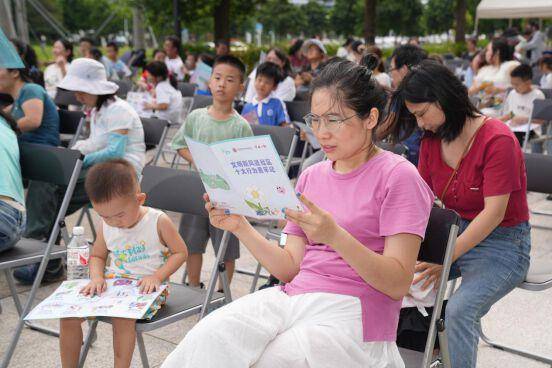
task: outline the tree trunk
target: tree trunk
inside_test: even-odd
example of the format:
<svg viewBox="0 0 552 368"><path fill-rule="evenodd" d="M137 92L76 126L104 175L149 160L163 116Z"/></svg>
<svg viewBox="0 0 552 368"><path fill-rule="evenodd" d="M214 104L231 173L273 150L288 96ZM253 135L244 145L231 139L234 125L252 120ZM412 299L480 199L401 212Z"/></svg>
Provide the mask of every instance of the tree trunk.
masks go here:
<svg viewBox="0 0 552 368"><path fill-rule="evenodd" d="M17 38L17 36L12 16L11 0L0 0L0 14L2 14L0 17L0 26L8 38Z"/></svg>
<svg viewBox="0 0 552 368"><path fill-rule="evenodd" d="M145 49L145 38L144 21L143 10L138 7L132 7L133 21L133 49Z"/></svg>
<svg viewBox="0 0 552 368"><path fill-rule="evenodd" d="M364 15L364 36L366 45L371 45L375 44L376 28L376 12L377 0L365 0Z"/></svg>
<svg viewBox="0 0 552 368"><path fill-rule="evenodd" d="M181 36L181 30L180 15L180 11L179 0L173 0L173 9L174 27L174 31L176 36L180 38Z"/></svg>
<svg viewBox="0 0 552 368"><path fill-rule="evenodd" d="M17 30L18 34L18 38L25 43L29 44L29 33L27 19L27 11L26 0L19 0L15 2L15 8L16 12L15 13Z"/></svg>
<svg viewBox="0 0 552 368"><path fill-rule="evenodd" d="M466 15L467 7L466 0L456 0L455 19L455 42L460 43L465 42L465 37Z"/></svg>
<svg viewBox="0 0 552 368"><path fill-rule="evenodd" d="M229 36L230 24L230 6L231 0L220 0L214 8L214 36L215 40L222 40L229 41L230 35Z"/></svg>

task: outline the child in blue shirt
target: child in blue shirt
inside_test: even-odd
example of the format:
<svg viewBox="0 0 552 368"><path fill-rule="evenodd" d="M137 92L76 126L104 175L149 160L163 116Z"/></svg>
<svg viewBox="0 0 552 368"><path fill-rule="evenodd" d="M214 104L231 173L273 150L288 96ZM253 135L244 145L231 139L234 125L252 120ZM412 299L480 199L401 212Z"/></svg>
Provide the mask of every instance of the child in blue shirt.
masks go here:
<svg viewBox="0 0 552 368"><path fill-rule="evenodd" d="M278 84L284 79L280 68L275 64L271 62L264 62L258 66L256 76L254 83L256 95L252 102L246 104L242 111L242 116L251 123L258 123L263 125L282 126L290 121L285 105L282 100L271 96L272 92L277 88Z"/></svg>

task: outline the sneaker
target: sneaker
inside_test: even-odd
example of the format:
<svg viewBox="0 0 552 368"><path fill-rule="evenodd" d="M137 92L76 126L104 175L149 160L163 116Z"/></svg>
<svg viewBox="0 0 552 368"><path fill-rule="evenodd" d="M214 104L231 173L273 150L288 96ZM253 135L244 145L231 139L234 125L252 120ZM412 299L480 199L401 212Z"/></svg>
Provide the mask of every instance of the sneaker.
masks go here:
<svg viewBox="0 0 552 368"><path fill-rule="evenodd" d="M15 269L13 273L14 278L21 284L26 285L31 285L33 284L39 269L40 263L33 264L22 266ZM48 283L58 281L63 278L64 274L64 268L61 259L49 260L42 281L44 283Z"/></svg>
<svg viewBox="0 0 552 368"><path fill-rule="evenodd" d="M191 288L200 289L205 289L205 286L203 282L200 282L199 286L190 286L188 282L186 282L185 285Z"/></svg>

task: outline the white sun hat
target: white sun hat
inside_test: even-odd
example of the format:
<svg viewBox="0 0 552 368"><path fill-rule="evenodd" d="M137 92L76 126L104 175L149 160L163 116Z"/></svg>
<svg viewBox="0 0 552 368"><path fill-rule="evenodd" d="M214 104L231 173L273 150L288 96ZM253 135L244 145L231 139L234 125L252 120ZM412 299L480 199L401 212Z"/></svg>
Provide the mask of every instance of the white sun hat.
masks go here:
<svg viewBox="0 0 552 368"><path fill-rule="evenodd" d="M323 54L327 54L327 51L325 47L321 41L313 38L313 39L306 40L303 46L303 48L306 52L307 51L309 47L313 45L318 47L321 51Z"/></svg>
<svg viewBox="0 0 552 368"><path fill-rule="evenodd" d="M79 58L72 61L68 68L66 76L57 87L71 91L83 92L94 95L106 95L115 93L118 89L118 85L107 80L106 70L103 64L93 59L87 58Z"/></svg>

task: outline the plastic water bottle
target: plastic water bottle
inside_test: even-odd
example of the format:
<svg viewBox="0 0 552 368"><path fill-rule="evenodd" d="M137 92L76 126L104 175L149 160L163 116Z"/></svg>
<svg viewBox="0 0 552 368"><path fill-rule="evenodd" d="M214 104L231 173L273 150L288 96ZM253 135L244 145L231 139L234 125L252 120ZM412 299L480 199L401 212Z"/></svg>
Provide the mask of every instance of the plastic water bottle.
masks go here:
<svg viewBox="0 0 552 368"><path fill-rule="evenodd" d="M84 237L84 228L76 226L72 229L73 236L67 248L67 280L81 279L85 279L89 278L89 266L88 264L90 251L88 242Z"/></svg>

